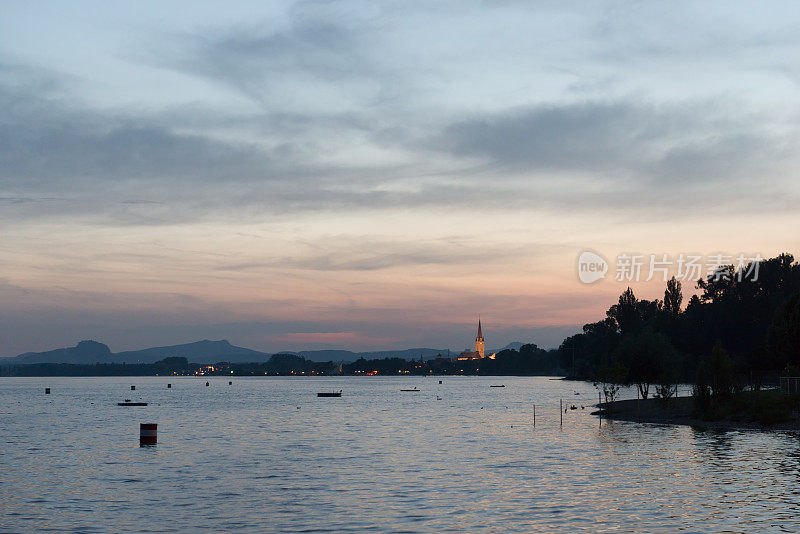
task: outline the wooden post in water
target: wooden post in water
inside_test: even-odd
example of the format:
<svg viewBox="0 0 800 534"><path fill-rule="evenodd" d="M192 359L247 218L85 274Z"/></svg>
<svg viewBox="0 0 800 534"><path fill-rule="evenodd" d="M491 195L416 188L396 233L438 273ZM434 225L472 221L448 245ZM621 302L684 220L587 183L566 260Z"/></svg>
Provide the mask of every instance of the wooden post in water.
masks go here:
<svg viewBox="0 0 800 534"><path fill-rule="evenodd" d="M560 399L560 407L559 411L560 415L560 425L563 426L563 401L564 400Z"/></svg>
<svg viewBox="0 0 800 534"><path fill-rule="evenodd" d="M533 408L533 425L535 428L536 424L536 408L534 403Z"/></svg>

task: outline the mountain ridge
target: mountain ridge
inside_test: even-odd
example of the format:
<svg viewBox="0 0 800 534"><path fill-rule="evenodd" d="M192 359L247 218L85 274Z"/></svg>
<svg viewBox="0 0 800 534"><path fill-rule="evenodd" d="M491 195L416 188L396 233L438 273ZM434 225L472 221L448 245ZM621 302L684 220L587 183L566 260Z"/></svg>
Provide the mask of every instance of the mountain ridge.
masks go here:
<svg viewBox="0 0 800 534"><path fill-rule="evenodd" d="M107 345L93 340L83 340L73 347L60 348L41 352L28 352L12 357L0 358L0 365L19 365L43 363L70 363L74 364L121 363L129 364L154 363L169 357L185 357L193 363L211 364L223 361L235 363L265 362L274 354L291 354L301 356L310 361L318 362L333 361L350 363L362 358L369 359L402 358L407 360L418 359L430 360L439 356L454 355L458 353L447 349L419 348L357 352L337 349L323 350L283 351L268 353L233 345L227 340L204 340L181 344L146 348L112 353ZM510 348L516 350L524 344L514 341L497 351Z"/></svg>

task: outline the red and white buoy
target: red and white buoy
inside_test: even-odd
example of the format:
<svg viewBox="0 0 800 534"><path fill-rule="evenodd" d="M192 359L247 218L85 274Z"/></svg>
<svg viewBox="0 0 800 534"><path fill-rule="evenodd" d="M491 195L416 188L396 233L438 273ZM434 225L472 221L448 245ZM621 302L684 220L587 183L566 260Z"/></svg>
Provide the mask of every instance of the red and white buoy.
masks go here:
<svg viewBox="0 0 800 534"><path fill-rule="evenodd" d="M153 423L140 423L140 445L153 445L157 443L157 424Z"/></svg>

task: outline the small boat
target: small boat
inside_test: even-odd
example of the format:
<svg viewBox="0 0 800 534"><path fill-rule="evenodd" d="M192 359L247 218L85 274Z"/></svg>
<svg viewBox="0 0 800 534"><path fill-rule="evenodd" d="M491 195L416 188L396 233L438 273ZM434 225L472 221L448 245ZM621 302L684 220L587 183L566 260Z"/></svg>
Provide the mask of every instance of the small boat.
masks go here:
<svg viewBox="0 0 800 534"><path fill-rule="evenodd" d="M490 385L490 387L497 388L502 388L507 387L503 384L499 385Z"/></svg>
<svg viewBox="0 0 800 534"><path fill-rule="evenodd" d="M399 391L404 392L419 392L420 390L416 387L412 388L414 389L402 389Z"/></svg>
<svg viewBox="0 0 800 534"><path fill-rule="evenodd" d="M131 402L131 399L127 399L123 402L118 402L117 405L120 406L148 406L148 402Z"/></svg>
<svg viewBox="0 0 800 534"><path fill-rule="evenodd" d="M342 395L342 390L338 391L340 392L319 392L317 393L317 397L341 397Z"/></svg>
<svg viewBox="0 0 800 534"><path fill-rule="evenodd" d="M571 405L570 408L570 410L577 410L577 406L573 405Z"/></svg>

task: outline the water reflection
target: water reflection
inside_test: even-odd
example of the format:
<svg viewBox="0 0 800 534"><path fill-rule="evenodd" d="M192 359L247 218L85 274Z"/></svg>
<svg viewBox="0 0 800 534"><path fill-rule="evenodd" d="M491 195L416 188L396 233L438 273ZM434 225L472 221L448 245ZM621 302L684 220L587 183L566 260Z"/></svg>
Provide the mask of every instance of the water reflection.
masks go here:
<svg viewBox="0 0 800 534"><path fill-rule="evenodd" d="M172 378L169 391L165 379L137 379L137 392L152 402L143 412L114 406L130 383L129 379L50 379L56 394L44 399L41 380L25 379L4 381L0 393L3 418L0 434L4 445L0 483L4 504L0 523L12 530L90 530L139 531L143 526L168 531L355 531L462 532L742 531L797 530L798 480L800 473L800 439L791 433L713 432L688 428L596 420L586 409L559 413L559 399L574 397L587 405L597 398L591 385L535 378L503 378L506 388L488 388L489 378L418 379L419 393L404 396L397 391L409 379L360 378L236 380L236 387L205 387L202 381ZM159 423L159 444L154 448L138 449L138 422ZM316 391L343 389L340 399L316 399Z"/></svg>

